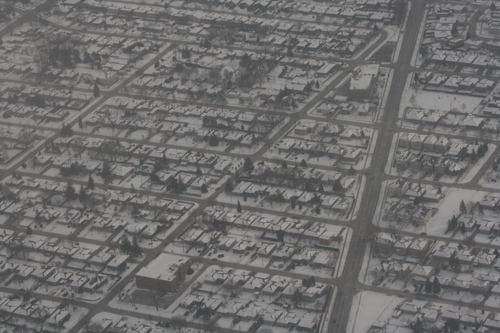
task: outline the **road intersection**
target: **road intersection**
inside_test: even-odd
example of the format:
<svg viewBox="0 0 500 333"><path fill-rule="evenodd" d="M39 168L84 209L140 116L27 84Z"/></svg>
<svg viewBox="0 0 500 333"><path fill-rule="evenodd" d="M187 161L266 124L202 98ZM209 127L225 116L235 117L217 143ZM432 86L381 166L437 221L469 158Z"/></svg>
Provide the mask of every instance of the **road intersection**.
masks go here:
<svg viewBox="0 0 500 333"><path fill-rule="evenodd" d="M370 237L374 232L387 230L373 225L372 221L376 211L382 183L390 178L384 171L388 160L394 135L400 130L398 114L409 76L419 68L412 67L411 60L418 46L418 37L426 6L425 1L409 0L411 4L405 25L399 54L396 61L382 66L392 70L394 74L386 92L387 100L378 120L373 124L362 125L373 129L380 133L375 144L372 161L367 171L366 181L360 206L363 207L352 221L335 221L298 215L302 218L353 228L353 235L347 252L346 267L339 277L331 279L319 278L318 281L334 285L337 289L337 297L332 299L333 311L327 332L341 333L346 331L353 297L359 290L365 290L382 292L384 288L362 285L358 279ZM329 59L343 61L345 65L341 73L312 98L299 110L293 114L277 110L277 114L289 117L285 124L268 139L266 144L250 156L253 161L264 160L264 155L272 145L280 140L301 119L315 119L309 112L344 81L351 77L353 72L358 66L369 63L369 56L387 42L387 32L381 29L377 40L359 53L355 59ZM216 197L224 191L223 185L208 198L201 200L188 198L198 205L190 217L181 223L158 247L146 251L143 260L126 276L121 279L104 297L94 304L79 301L74 303L87 308L89 312L68 332L77 333L96 314L103 311L120 313L120 311L109 306L110 301L117 296L124 287L132 281L136 273L155 259L167 245L175 241L194 220L200 214L207 208L218 203ZM143 71L152 65L177 46L195 43L170 39L154 38L162 42L169 42L168 46L110 90L106 91L69 121L66 125L75 125L80 117L84 117L99 108L110 98L123 95L123 88L142 75ZM21 16L0 31L0 37L20 25L39 17L38 14L47 7L45 3L31 10L19 10ZM4 172L3 177L7 176L31 159L44 148L43 144L39 144L21 157ZM476 188L480 175L487 169L486 164L472 180L464 184L453 185L459 188L469 189ZM79 32L80 29L49 22L52 27L71 32ZM39 293L36 297L53 301L64 301L59 296L50 296ZM120 310L122 313L147 319L152 317L137 312ZM321 121L343 124L360 124L344 120L325 120ZM220 265L236 268L249 268L242 264L220 263ZM243 51L256 51L236 46L223 46L228 49ZM52 129L48 140L59 137L59 129ZM279 272L294 278L304 278L302 274ZM193 259L206 265L212 263L207 259L199 257ZM234 109L245 111L255 111L254 108L238 106ZM209 103L175 101L178 103L212 105ZM276 275L277 270L265 268L264 272ZM200 325L188 322L189 327L203 329ZM94 241L95 245L111 246L105 242ZM248 209L265 213L267 209L255 208ZM117 35L101 31L96 33L108 36ZM408 296L407 292L394 292L401 296ZM220 155L238 156L229 152L224 152ZM284 216L297 216L297 214L286 212ZM24 176L34 176L27 172L19 172ZM11 291L10 288L2 287L0 291ZM34 128L39 128L35 125L19 125ZM234 331L227 329L219 332L229 333ZM157 99L172 102L172 98ZM128 191L115 185L116 190ZM420 181L424 183L437 184L431 181ZM498 139L485 141L499 143ZM126 96L141 97L134 93ZM439 237L428 236L429 239L439 239ZM153 316L156 321L165 319ZM79 89L91 93L91 89ZM144 190L144 194L156 194ZM41 235L51 235L37 231ZM97 138L99 134L91 134ZM230 179L235 180L235 174ZM311 58L324 59L312 56ZM52 177L55 181L58 177Z"/></svg>

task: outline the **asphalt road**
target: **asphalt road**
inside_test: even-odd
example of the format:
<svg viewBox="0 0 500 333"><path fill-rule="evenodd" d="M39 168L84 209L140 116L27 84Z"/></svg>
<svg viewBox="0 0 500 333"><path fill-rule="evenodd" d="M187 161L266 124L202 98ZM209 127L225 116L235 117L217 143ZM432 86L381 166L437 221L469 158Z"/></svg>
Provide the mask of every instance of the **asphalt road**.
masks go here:
<svg viewBox="0 0 500 333"><path fill-rule="evenodd" d="M489 6L477 6L477 10L473 15L470 20L469 25L469 32L472 38L487 41L491 39L483 37L482 37L477 34L477 27L480 16L484 14L485 10L489 9Z"/></svg>
<svg viewBox="0 0 500 333"><path fill-rule="evenodd" d="M346 331L353 297L357 291L356 286L363 260L368 237L373 232L374 228L371 223L376 210L381 184L384 179L384 169L389 157L389 153L393 134L397 129L398 114L401 101L408 75L411 69L410 61L417 42L420 24L424 18L425 4L418 0L411 0L411 9L404 35L400 54L398 60L393 67L395 71L384 112L380 122L376 125L379 135L375 148L369 177L367 181L362 199L361 208L357 219L353 224L353 235L346 261L346 267L338 282L339 294L335 302L334 311L329 329L330 333L340 333Z"/></svg>

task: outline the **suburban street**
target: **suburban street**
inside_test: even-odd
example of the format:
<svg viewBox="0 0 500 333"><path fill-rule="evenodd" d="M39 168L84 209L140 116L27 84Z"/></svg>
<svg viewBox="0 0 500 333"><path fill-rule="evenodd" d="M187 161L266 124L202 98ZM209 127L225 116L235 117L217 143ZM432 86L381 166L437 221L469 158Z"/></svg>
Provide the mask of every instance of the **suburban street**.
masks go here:
<svg viewBox="0 0 500 333"><path fill-rule="evenodd" d="M375 133L366 143L368 152L363 165L352 171L358 182L355 194L348 196L355 201L348 214L331 217L312 212L320 206L297 210L286 202L280 210L260 204L265 198L258 193L253 205L244 205L245 212L300 220L350 230L343 234L337 263L328 269L332 270L331 279L326 275L315 277L315 281L328 286L327 301L320 316L322 328L331 333L348 333L349 321L356 319L351 312L354 296L361 291L390 294L402 298L411 298L414 293L361 283L360 274L376 232L394 233L394 228L374 222L383 207L383 184L396 176L385 172L394 157L391 150L400 131L420 135L428 134L430 129L404 127L400 116L405 94L413 81L413 73L425 73L428 68L414 64L412 60L419 52L421 31L429 1L408 0L403 23L391 36L391 29L364 26L375 36L351 58L318 54L295 54L296 59L334 62L339 66L334 76L329 77L308 96L299 108L274 108L249 105L225 105L209 100L178 100L173 93L146 94L128 88L150 68L181 48L198 46L200 42L192 38L183 39L163 34L153 35L145 33L119 33L73 24L48 16L46 27L68 33L81 34L83 30L101 38L120 37L160 43L164 46L142 59L140 65L121 73L118 82L95 94L90 85L70 88L75 92L94 95L83 108L73 113L60 124L47 126L44 122L35 123L6 117L0 121L2 126L41 131L46 135L3 167L0 180L5 180L14 173L21 178L29 178L57 183L70 183L82 189L88 184L87 175L74 179L51 173L45 173L51 166L29 169L25 166L46 150L46 144L61 137L61 129L65 126L73 127L75 135L98 141L114 140L118 142L161 149L186 150L199 156L208 153L217 157L242 161L210 185L210 192L204 195L170 192L166 190L152 190L145 187L136 188L123 180L108 183L106 179L94 185L96 190L124 194L133 192L140 196L192 203L192 207L180 222L174 223L165 238L153 239L160 244L153 248L144 248L140 256L131 260L133 267L117 278L117 282L95 302L63 297L56 293L45 293L33 286L29 292L31 297L52 302L70 303L87 311L72 327L67 329L67 333L81 333L97 314L104 312L132 317L152 322L168 322L173 320L160 310L147 313L144 309L118 308L116 301L122 291L133 285L138 272L152 263L170 245L181 242L182 238L206 211L216 206L241 213L240 201L229 201L224 196L225 184L238 182L245 171L244 158L254 162L275 163L277 159L269 156L271 149L295 130L298 122L320 122L327 125L366 128ZM250 150L241 150L235 145L219 150L197 146L180 145L148 140L161 131L151 132L147 139L129 136L121 137L100 128L90 132L76 126L84 118L90 116L117 98L143 100L179 106L220 109L229 108L235 112L273 115L283 117L283 121ZM371 120L361 122L354 117L323 117L312 113L325 99L346 88L361 66L374 63L371 59L372 55L388 44L398 44L399 53L392 56L393 61L380 63L380 67L388 73L378 99L377 111ZM280 275L304 283L311 276L301 271L275 269L270 263L259 268L242 261L246 259L240 254L241 261L225 261L205 256L214 246L207 246L201 250L192 245L194 250L178 254L201 266L189 283L182 283L175 293L167 294L165 304L170 307L179 296L190 290L192 282L203 275L211 265L236 270L244 270L276 276ZM407 178L422 185L441 187L451 186L458 190L477 190L500 151L500 138L496 136L481 138L481 142L496 146L469 179L452 183L436 180ZM39 21L54 4L54 0L47 0L31 10L16 6L17 17L0 29L0 38L7 36L23 25ZM122 244L117 239L124 229L115 230L106 240L79 235L88 225L84 224L75 227L70 242L87 243L96 248L120 252ZM266 48L253 48L244 43L228 44L212 44L215 49L236 52L250 52L263 56L288 57L289 53L283 48L272 53ZM36 237L54 239L53 246L64 243L64 239L56 232L35 228L29 232ZM467 31L484 42L490 39L478 36L476 25L485 8L476 6ZM27 234L27 228L13 218L1 226L6 231L19 234ZM316 170L346 174L346 167L335 163L320 165ZM24 297L26 291L13 284L0 286L0 292ZM32 79L8 77L2 83L15 85L34 84ZM422 233L419 238L436 242L446 242L451 239L445 236ZM450 139L462 140L466 135L460 131L446 132L436 128L435 134L445 134ZM462 66L458 66L452 71L440 67L433 70L437 75L461 74ZM37 89L61 89L60 83L37 82ZM188 321L183 326L198 330L208 330L208 326L195 321ZM292 17L280 18L288 24L310 24L309 20ZM498 308L483 303L473 305L475 309L500 313ZM227 333L240 332L240 326L231 328L218 328L216 332ZM483 249L500 250L500 244L479 244ZM398 236L415 237L415 233L407 230L398 230ZM260 18L260 14L237 14L240 19ZM461 306L464 302L440 299L443 304ZM209 12L223 15L232 14L230 10L213 9ZM484 78L483 71L466 75L477 80ZM493 187L480 189L487 194L494 194L499 191ZM130 1L114 1L126 6ZM161 9L164 5L152 4L154 8ZM298 160L288 163L297 168ZM174 6L175 10L184 10L184 6Z"/></svg>
<svg viewBox="0 0 500 333"><path fill-rule="evenodd" d="M341 292L335 301L335 310L331 320L337 321L330 323L329 333L345 332L354 295L357 291L356 287L368 240L373 231L372 220L376 210L381 186L385 174L384 170L388 160L389 148L394 134L397 130L398 114L401 100L411 68L410 63L419 32L419 28L424 16L425 3L421 1L410 1L411 9L405 29L404 37L398 61L394 65L395 73L389 90L387 103L380 122L376 127L381 134L377 140L373 159L361 204L362 209L353 223L353 235L346 261L348 269L344 271L338 284L339 291Z"/></svg>

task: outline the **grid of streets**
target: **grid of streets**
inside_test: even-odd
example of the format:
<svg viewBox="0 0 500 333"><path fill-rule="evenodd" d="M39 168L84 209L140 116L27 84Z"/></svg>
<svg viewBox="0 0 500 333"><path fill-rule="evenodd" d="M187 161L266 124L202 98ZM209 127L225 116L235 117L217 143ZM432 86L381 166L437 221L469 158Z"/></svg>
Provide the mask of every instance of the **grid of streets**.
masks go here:
<svg viewBox="0 0 500 333"><path fill-rule="evenodd" d="M498 135L500 127L500 47L497 2L372 0L324 2L308 1L63 0L11 1L0 3L0 332L301 332L500 332L500 260L499 228L500 186Z"/></svg>

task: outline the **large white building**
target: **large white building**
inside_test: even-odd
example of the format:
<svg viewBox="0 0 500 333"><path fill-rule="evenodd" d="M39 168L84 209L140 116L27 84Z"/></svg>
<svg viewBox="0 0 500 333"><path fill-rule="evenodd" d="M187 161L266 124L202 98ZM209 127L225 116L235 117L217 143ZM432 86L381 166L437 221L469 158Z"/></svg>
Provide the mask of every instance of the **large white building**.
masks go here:
<svg viewBox="0 0 500 333"><path fill-rule="evenodd" d="M370 64L361 66L358 72L350 81L349 92L349 96L351 99L362 100L369 99L375 82L379 73L379 64Z"/></svg>
<svg viewBox="0 0 500 333"><path fill-rule="evenodd" d="M175 255L163 253L146 267L142 268L136 275L136 284L137 288L146 289L157 292L175 292L178 288L181 282L187 274L187 272L191 266L191 261L187 258Z"/></svg>

